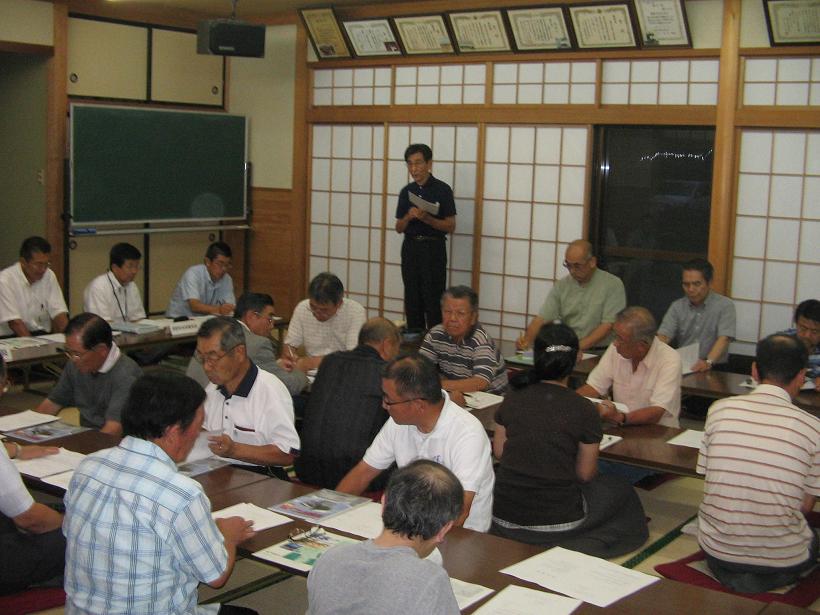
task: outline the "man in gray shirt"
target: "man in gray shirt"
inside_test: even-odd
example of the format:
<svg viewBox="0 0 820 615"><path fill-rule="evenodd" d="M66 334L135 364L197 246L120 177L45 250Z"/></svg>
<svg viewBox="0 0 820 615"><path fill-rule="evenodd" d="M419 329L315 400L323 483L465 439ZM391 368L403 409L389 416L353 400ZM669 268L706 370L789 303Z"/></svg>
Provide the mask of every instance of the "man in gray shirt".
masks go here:
<svg viewBox="0 0 820 615"><path fill-rule="evenodd" d="M140 367L114 344L110 325L98 315L85 312L71 319L65 329L66 342L63 351L68 360L57 384L36 409L40 413L55 414L64 406L75 406L79 408L81 425L99 429L103 432L119 436L122 431L120 417L128 396L131 385L143 374Z"/></svg>
<svg viewBox="0 0 820 615"><path fill-rule="evenodd" d="M664 342L679 348L695 343L699 344L699 360L691 366L685 364L684 368L696 372L704 372L719 364L727 363L729 343L735 338L736 320L735 306L731 300L710 289L714 267L705 259L695 259L683 264L682 285L685 295L671 304L658 331L658 337Z"/></svg>
<svg viewBox="0 0 820 615"><path fill-rule="evenodd" d="M371 615L391 615L397 613L404 615L458 615L459 609L447 573L437 564L424 559L442 542L461 512L464 491L456 476L445 467L432 461L420 459L398 469L391 477L382 500L384 529L377 538L353 544L340 545L329 550L318 560L308 578L308 615L357 615L363 613Z"/></svg>

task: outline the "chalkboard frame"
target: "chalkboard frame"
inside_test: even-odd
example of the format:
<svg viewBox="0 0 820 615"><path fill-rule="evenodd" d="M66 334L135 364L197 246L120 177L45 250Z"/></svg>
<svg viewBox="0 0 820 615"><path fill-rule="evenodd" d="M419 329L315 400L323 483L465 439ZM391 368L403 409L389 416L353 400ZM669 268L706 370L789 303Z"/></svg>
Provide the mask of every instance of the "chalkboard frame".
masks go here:
<svg viewBox="0 0 820 615"><path fill-rule="evenodd" d="M243 116L216 112L73 103L70 107L69 197L68 212L70 227L89 227L138 224L243 221L248 220L248 120ZM181 130L190 128L196 131L189 136L201 147L185 148L185 142L173 142L173 150L179 154L176 161L194 154L204 167L210 165L222 155L230 168L241 168L241 173L226 177L231 186L228 200L234 203L226 210L213 215L203 214L180 215L179 209L170 209L173 213L168 217L153 215L132 218L122 214L122 207L112 210L111 216L98 216L99 208L87 205L88 198L82 190L87 177L92 174L96 183L100 181L99 169L89 172L85 168L95 161L85 153L89 147L88 122L111 121L111 117L121 117L132 123L141 118L150 118L178 124ZM231 138L231 145L227 154L218 147L209 145L202 147L204 138L218 131L228 131ZM170 183L179 170L177 165L166 165L165 168L152 169ZM158 159L168 155L166 151L154 152ZM141 131L134 139L145 139ZM241 205L236 204L241 191Z"/></svg>

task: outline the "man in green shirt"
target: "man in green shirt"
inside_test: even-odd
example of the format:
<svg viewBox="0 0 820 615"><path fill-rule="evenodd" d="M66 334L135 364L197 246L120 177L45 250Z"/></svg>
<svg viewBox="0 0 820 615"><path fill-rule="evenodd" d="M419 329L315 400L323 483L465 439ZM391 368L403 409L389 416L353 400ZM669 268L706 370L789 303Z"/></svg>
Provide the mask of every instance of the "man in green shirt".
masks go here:
<svg viewBox="0 0 820 615"><path fill-rule="evenodd" d="M532 321L517 342L518 349L529 348L543 324L558 320L572 328L578 336L581 350L606 346L610 340L612 327L616 316L626 305L624 285L618 277L597 268L597 260L592 251L592 244L584 240L576 240L568 245L563 265L568 269L569 275L557 281L548 295L539 313Z"/></svg>

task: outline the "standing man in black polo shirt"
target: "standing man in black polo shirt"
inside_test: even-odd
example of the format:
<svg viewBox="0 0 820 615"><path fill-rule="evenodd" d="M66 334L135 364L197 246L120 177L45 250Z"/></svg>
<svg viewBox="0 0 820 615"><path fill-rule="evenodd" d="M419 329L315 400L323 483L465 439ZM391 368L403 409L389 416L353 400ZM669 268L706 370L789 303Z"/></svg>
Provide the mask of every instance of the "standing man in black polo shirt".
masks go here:
<svg viewBox="0 0 820 615"><path fill-rule="evenodd" d="M401 255L402 261L401 270L405 290L404 297L407 326L410 330L427 330L441 322L440 300L446 286L446 234L454 232L456 212L452 189L444 182L432 176L432 149L426 144L412 144L405 150L405 160L413 181L400 191L396 213L396 232L405 234ZM438 213L434 215L411 203L411 193L430 203L438 204Z"/></svg>

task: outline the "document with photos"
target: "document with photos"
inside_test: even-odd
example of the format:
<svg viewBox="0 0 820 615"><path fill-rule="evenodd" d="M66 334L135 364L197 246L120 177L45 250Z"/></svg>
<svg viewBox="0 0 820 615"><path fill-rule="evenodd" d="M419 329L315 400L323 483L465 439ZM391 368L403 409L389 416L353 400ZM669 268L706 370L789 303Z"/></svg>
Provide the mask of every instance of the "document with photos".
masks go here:
<svg viewBox="0 0 820 615"><path fill-rule="evenodd" d="M408 197L411 204L432 215L437 216L440 208L439 204L428 201L421 197L409 191Z"/></svg>
<svg viewBox="0 0 820 615"><path fill-rule="evenodd" d="M323 519L317 522L321 525L366 538L375 538L383 531L382 512L382 504L373 502L369 502L363 505L334 516L329 519Z"/></svg>
<svg viewBox="0 0 820 615"><path fill-rule="evenodd" d="M481 607L475 611L475 615L530 615L534 613L548 613L552 615L569 615L583 603L579 600L514 585L509 585Z"/></svg>
<svg viewBox="0 0 820 615"><path fill-rule="evenodd" d="M237 516L247 520L253 521L252 529L257 532L281 525L291 523L292 519L263 508L251 503L240 503L228 507L221 510L212 512L212 517L215 519L225 518Z"/></svg>
<svg viewBox="0 0 820 615"><path fill-rule="evenodd" d="M40 413L30 410L26 410L21 412L0 417L0 432L8 432L50 422L56 421L58 417L48 414Z"/></svg>
<svg viewBox="0 0 820 615"><path fill-rule="evenodd" d="M338 492L328 489L323 489L301 496L280 504L270 507L271 510L312 522L317 522L334 516L371 501L369 498Z"/></svg>
<svg viewBox="0 0 820 615"><path fill-rule="evenodd" d="M316 528L294 535L282 542L253 553L255 557L269 561L279 565L305 572L310 571L318 558L331 547L339 544L359 542L357 540L332 533L326 532L321 528Z"/></svg>
<svg viewBox="0 0 820 615"><path fill-rule="evenodd" d="M625 568L605 560L559 547L556 547L501 570L501 572L542 586L553 591L558 592L601 607L606 607L623 598L659 580L659 578Z"/></svg>
<svg viewBox="0 0 820 615"><path fill-rule="evenodd" d="M48 422L8 432L7 436L28 442L35 443L39 443L81 432L90 430L90 428L72 425L59 420Z"/></svg>

